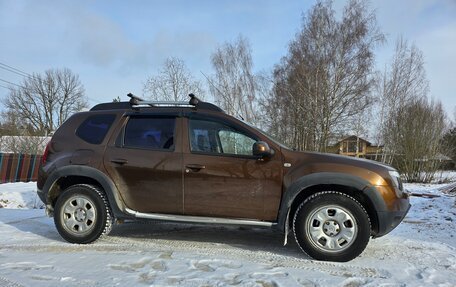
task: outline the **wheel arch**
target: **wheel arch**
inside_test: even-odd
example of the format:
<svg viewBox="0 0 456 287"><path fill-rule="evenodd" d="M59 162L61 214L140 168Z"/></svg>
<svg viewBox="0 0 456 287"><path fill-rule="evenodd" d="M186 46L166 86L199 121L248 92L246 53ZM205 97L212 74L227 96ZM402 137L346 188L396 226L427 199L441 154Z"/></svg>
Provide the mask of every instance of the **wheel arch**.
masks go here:
<svg viewBox="0 0 456 287"><path fill-rule="evenodd" d="M53 209L57 199L63 191L70 186L76 184L89 184L97 186L102 189L105 194L114 217L127 217L123 211L125 207L116 186L115 185L110 178L100 171L92 167L84 166L66 166L54 171L47 180L43 190L47 191L46 196L47 207Z"/></svg>
<svg viewBox="0 0 456 287"><path fill-rule="evenodd" d="M307 198L318 192L325 191L338 191L354 198L366 209L370 219L372 227L372 235L377 234L379 227L379 219L377 211L385 209L385 204L381 196L370 183L362 178L350 174L323 172L321 173L315 173L301 177L297 180L285 191L280 207L278 218L278 228L286 233L289 228L291 220L299 205Z"/></svg>

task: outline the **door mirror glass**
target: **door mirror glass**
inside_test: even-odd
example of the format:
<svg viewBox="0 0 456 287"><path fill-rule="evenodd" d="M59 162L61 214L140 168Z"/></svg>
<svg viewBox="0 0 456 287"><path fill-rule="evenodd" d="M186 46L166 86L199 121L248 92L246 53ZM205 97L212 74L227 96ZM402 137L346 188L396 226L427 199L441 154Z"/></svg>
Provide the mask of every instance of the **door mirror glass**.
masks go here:
<svg viewBox="0 0 456 287"><path fill-rule="evenodd" d="M272 156L274 152L269 146L266 142L262 141L258 141L253 144L253 155L256 156L263 158Z"/></svg>

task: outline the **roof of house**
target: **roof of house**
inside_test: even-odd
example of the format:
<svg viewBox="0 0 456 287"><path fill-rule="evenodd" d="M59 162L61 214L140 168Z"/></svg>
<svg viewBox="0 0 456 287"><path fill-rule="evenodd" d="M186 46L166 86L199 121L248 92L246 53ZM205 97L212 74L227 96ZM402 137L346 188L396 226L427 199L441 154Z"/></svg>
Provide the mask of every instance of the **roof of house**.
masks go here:
<svg viewBox="0 0 456 287"><path fill-rule="evenodd" d="M352 140L356 140L359 139L361 141L363 141L367 143L367 146L371 146L372 144L372 143L360 137L358 137L354 135L349 135L351 136L348 136L340 140L333 145L337 145L344 141L354 139Z"/></svg>

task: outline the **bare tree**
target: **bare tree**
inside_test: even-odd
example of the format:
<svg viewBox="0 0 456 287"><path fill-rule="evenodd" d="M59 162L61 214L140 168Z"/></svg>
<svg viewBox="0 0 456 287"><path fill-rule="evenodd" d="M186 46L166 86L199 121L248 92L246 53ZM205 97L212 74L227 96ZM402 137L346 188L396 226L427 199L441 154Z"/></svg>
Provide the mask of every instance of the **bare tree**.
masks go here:
<svg viewBox="0 0 456 287"><path fill-rule="evenodd" d="M51 69L44 72L44 74L36 74L24 79L21 86L17 88L11 86L10 91L5 103L8 113L16 114L19 118L19 123L24 126L30 128L33 134L42 135L47 134L53 131L58 127L72 114L79 111L83 108L87 107L87 102L84 95L84 88L80 81L78 76L72 73L70 69Z"/></svg>
<svg viewBox="0 0 456 287"><path fill-rule="evenodd" d="M272 132L279 132L278 136L297 148L303 150L325 151L330 139L338 134L353 127L353 118L362 113L369 107L371 102L370 95L373 84L374 47L384 40L383 34L378 31L375 14L369 11L365 2L352 0L345 6L341 20L337 19L330 1L318 2L303 19L302 27L295 38L290 42L288 54L274 70L274 77L275 85L274 89L275 99L270 102L269 110L278 109L276 121L280 119L282 126Z"/></svg>
<svg viewBox="0 0 456 287"><path fill-rule="evenodd" d="M451 129L452 128L456 128L456 106L455 106L453 114L453 118L450 124Z"/></svg>
<svg viewBox="0 0 456 287"><path fill-rule="evenodd" d="M220 105L227 113L236 116L241 116L248 122L252 123L256 121L255 110L256 112L255 101L255 96L256 90L255 81L255 77L252 71L253 63L252 64L251 49L248 40L240 35L233 43L226 43L220 47L212 54L211 59L215 74L209 81L211 92L215 99L216 103Z"/></svg>
<svg viewBox="0 0 456 287"><path fill-rule="evenodd" d="M272 76L269 72L263 71L255 75L256 93L256 98L257 106L255 111L257 120L255 125L260 127L264 130L269 131L277 129L274 125L278 123L269 119L270 117L274 118L276 116L275 109L269 109L270 104L267 102L274 98L274 91L273 93L274 81Z"/></svg>
<svg viewBox="0 0 456 287"><path fill-rule="evenodd" d="M0 136L0 153L9 153L32 154L41 154L44 150L46 145L50 139L50 137L38 136Z"/></svg>
<svg viewBox="0 0 456 287"><path fill-rule="evenodd" d="M143 87L143 95L153 99L169 101L177 101L188 100L188 94L192 93L196 95L200 98L204 98L205 93L200 82L194 79L186 67L183 60L175 57L171 57L166 60L162 68L157 75L149 77Z"/></svg>
<svg viewBox="0 0 456 287"><path fill-rule="evenodd" d="M441 140L443 136L445 128L445 114L440 102L427 101L427 98L415 98L415 99L398 107L398 112L393 114L393 116L390 120L396 124L396 128L392 132L392 138L395 140L394 145L396 152L393 163L402 173L405 179L410 182L430 182L441 164L440 159L442 148L442 144Z"/></svg>
<svg viewBox="0 0 456 287"><path fill-rule="evenodd" d="M379 116L379 137L384 145L384 161L397 167L408 181L428 182L433 179L435 173L440 164L439 157L442 150L442 138L447 125L445 113L440 102L428 101L429 86L424 67L423 53L414 45L410 45L401 37L397 42L395 52L391 66L380 76L378 88L378 103L380 103Z"/></svg>
<svg viewBox="0 0 456 287"><path fill-rule="evenodd" d="M398 113L401 113L401 106L413 103L412 102L426 98L429 92L429 84L425 73L423 56L416 46L410 46L403 38L399 38L396 43L395 53L390 68L385 70L378 80L379 84L377 90L377 102L380 103L379 118L379 125L378 129L381 143L385 145L383 161L391 165L397 152L397 139L401 136L397 126Z"/></svg>
<svg viewBox="0 0 456 287"><path fill-rule="evenodd" d="M444 155L449 156L452 160L453 165L453 169L455 169L456 167L456 126L453 122L453 126L444 134L442 141L442 152Z"/></svg>

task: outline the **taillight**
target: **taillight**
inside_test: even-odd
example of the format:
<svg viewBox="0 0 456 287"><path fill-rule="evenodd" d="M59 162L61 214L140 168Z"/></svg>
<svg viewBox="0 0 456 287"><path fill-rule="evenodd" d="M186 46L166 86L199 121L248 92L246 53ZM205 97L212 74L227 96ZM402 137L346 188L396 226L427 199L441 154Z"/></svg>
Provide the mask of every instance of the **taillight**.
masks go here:
<svg viewBox="0 0 456 287"><path fill-rule="evenodd" d="M51 144L51 141L49 141L48 144L47 144L44 152L41 159L41 164L44 165L46 163L50 148Z"/></svg>

